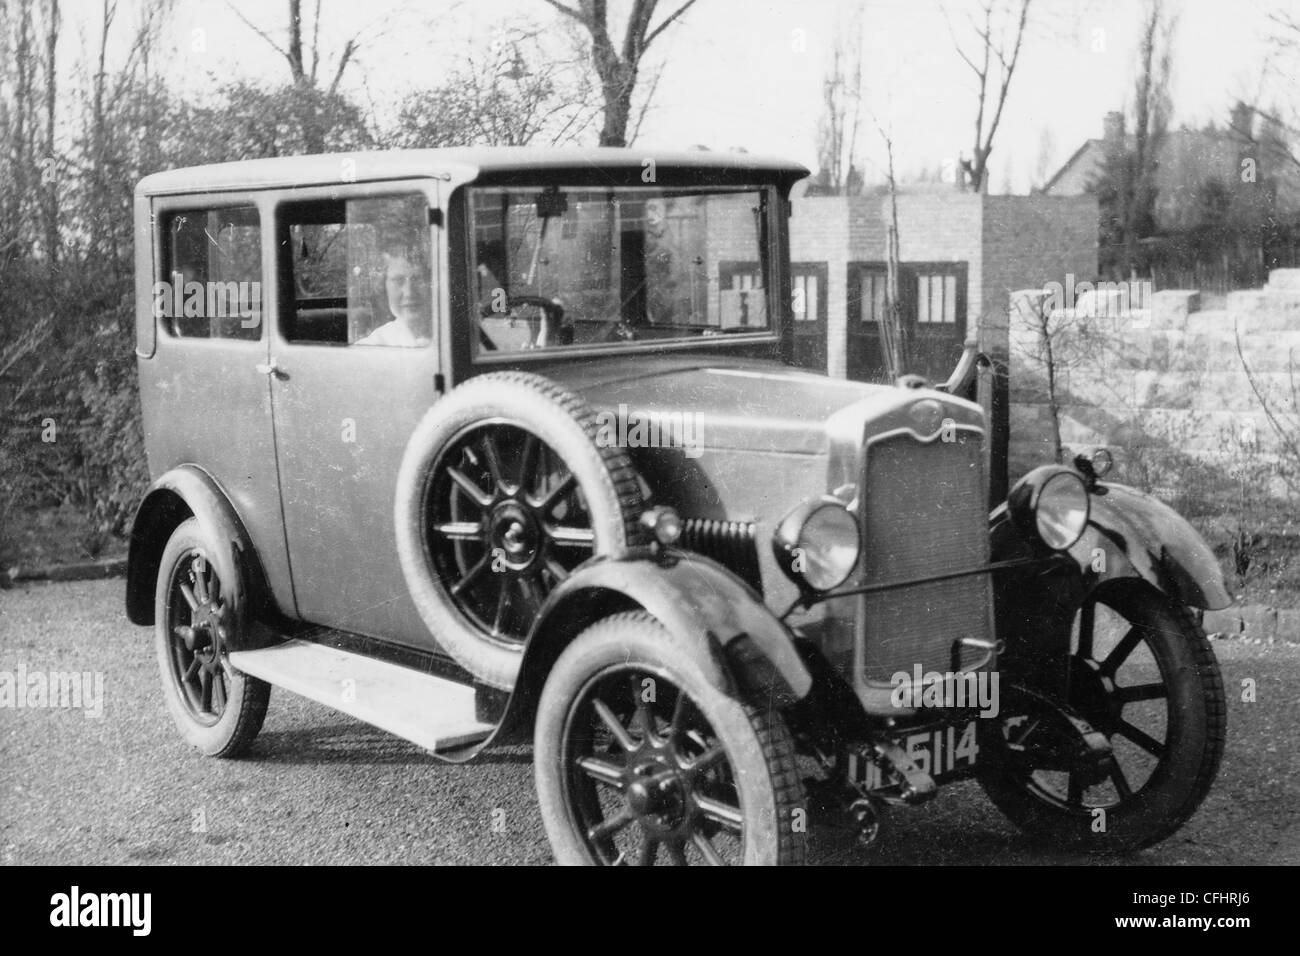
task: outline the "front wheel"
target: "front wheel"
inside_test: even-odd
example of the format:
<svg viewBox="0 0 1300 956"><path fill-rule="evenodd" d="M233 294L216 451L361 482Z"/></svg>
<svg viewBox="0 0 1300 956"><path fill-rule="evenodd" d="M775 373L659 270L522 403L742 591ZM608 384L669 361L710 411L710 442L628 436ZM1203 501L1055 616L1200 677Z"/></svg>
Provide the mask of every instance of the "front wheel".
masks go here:
<svg viewBox="0 0 1300 956"><path fill-rule="evenodd" d="M992 801L1017 825L1035 837L1059 846L1101 853L1123 852L1149 846L1168 837L1189 819L1209 791L1218 770L1226 735L1226 699L1221 674L1211 646L1190 611L1148 588L1115 586L1094 593L1076 614L1069 674L1069 703L1072 709L1108 738L1114 754L1103 765L1064 769L1006 769L984 774L980 780ZM1032 751L1035 735L1050 732L1040 717L1020 715L1001 721L994 732Z"/></svg>
<svg viewBox="0 0 1300 956"><path fill-rule="evenodd" d="M535 729L535 769L542 814L557 860L563 864L628 865L800 864L805 858L806 814L793 740L780 714L736 701L713 686L697 662L697 650L683 645L649 614L635 612L615 615L588 627L559 657L541 695Z"/></svg>

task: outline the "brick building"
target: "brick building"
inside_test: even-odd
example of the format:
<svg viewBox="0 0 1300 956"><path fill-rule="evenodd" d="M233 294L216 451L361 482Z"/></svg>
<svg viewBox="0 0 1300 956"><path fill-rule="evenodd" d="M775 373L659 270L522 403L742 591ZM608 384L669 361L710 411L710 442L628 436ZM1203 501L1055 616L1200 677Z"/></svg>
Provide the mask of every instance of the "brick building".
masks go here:
<svg viewBox="0 0 1300 956"><path fill-rule="evenodd" d="M917 370L935 379L947 378L969 333L977 330L983 351L1004 357L1007 350L1007 315L1011 291L1064 281L1067 274L1090 280L1097 276L1097 205L1094 197L996 196L945 191L909 192L898 196L900 295L914 346ZM836 376L867 380L882 374L877 319L883 313L887 227L890 212L888 196L806 196L793 201L791 244L800 363Z"/></svg>

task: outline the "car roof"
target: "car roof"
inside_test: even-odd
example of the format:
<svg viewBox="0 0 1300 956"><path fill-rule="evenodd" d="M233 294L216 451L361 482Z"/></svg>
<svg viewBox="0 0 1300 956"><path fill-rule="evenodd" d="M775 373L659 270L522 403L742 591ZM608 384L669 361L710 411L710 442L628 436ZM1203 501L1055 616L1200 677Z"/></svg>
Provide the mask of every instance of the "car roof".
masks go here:
<svg viewBox="0 0 1300 956"><path fill-rule="evenodd" d="M593 148L482 147L460 148L368 151L257 159L183 168L156 173L142 179L136 189L137 195L279 188L361 181L433 177L464 183L485 174L584 168L615 169L644 169L650 160L656 167L681 171L746 171L763 180L793 181L808 175L809 169L788 160L740 152L715 152L707 150L661 151L611 147Z"/></svg>

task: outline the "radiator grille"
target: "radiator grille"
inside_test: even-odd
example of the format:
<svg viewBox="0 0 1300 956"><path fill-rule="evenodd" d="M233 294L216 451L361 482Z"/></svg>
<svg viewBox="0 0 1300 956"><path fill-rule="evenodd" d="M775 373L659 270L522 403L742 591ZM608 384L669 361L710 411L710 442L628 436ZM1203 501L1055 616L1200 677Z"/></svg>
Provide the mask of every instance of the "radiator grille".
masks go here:
<svg viewBox="0 0 1300 956"><path fill-rule="evenodd" d="M725 566L756 590L761 591L761 577L755 542L755 529L753 523L710 519L684 518L680 544L683 548L699 553L716 561Z"/></svg>
<svg viewBox="0 0 1300 956"><path fill-rule="evenodd" d="M958 441L922 443L906 433L873 443L867 448L862 500L864 536L863 583L885 583L976 568L988 562L987 517L979 437L958 431ZM863 640L861 678L870 683L888 684L893 673L914 669L945 671L975 664L986 655L971 648L954 660L954 649L962 637L990 640L991 581L983 574L863 595L860 603Z"/></svg>

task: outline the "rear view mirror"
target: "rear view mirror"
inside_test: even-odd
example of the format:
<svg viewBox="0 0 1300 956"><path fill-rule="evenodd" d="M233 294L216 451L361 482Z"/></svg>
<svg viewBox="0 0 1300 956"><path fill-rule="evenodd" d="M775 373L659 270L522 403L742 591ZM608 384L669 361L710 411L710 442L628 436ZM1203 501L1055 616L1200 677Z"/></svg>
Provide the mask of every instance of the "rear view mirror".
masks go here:
<svg viewBox="0 0 1300 956"><path fill-rule="evenodd" d="M568 206L567 194L560 192L558 187L552 187L536 195L535 201L536 218L543 220L562 216L567 212Z"/></svg>

